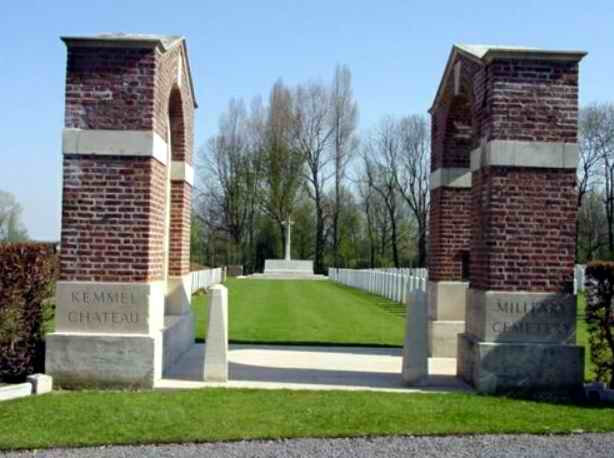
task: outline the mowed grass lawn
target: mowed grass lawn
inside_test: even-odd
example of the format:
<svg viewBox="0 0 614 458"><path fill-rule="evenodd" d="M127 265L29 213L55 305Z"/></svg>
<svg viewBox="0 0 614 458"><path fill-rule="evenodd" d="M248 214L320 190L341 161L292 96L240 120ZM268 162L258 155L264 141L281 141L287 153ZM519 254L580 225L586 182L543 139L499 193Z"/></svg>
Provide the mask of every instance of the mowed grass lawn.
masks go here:
<svg viewBox="0 0 614 458"><path fill-rule="evenodd" d="M0 406L0 449L123 444L194 442L263 438L332 437L383 435L427 435L505 433L568 433L576 431L599 432L614 430L614 408L581 405L557 404L464 394L410 394L367 392L212 389L173 391L116 392L110 391L59 392L35 397L2 402Z"/></svg>
<svg viewBox="0 0 614 458"><path fill-rule="evenodd" d="M229 292L229 338L231 342L241 343L352 345L391 346L402 346L404 334L405 306L386 299L327 281L230 279L225 283ZM206 337L207 319L207 301L205 295L197 295L192 298L196 318L196 337L201 340Z"/></svg>

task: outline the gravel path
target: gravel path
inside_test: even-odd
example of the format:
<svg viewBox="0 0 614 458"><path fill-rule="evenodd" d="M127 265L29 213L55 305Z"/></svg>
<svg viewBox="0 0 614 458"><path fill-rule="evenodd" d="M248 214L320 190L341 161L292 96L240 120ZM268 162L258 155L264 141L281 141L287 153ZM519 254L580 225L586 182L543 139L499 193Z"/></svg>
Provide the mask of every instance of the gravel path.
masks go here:
<svg viewBox="0 0 614 458"><path fill-rule="evenodd" d="M506 435L446 437L397 437L375 438L333 439L299 439L275 441L247 441L227 443L191 444L152 446L118 446L81 449L58 449L47 451L14 452L3 455L0 451L0 456L20 458L33 456L40 457L120 457L124 458L143 457L302 457L310 456L325 457L441 457L552 457L556 458L573 457L589 458L614 456L614 432L605 434L579 434L564 436Z"/></svg>

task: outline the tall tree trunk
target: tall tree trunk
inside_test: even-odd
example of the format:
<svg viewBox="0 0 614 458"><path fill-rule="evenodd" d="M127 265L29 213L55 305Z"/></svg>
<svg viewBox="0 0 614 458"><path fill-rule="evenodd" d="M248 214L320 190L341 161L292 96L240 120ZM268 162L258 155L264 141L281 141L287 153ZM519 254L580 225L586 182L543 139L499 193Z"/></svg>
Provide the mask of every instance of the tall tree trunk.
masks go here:
<svg viewBox="0 0 614 458"><path fill-rule="evenodd" d="M341 210L340 187L340 179L338 170L340 166L336 162L335 185L335 207L333 217L333 245L334 267L341 267L340 263L339 254L339 214ZM338 162L338 158L336 161Z"/></svg>
<svg viewBox="0 0 614 458"><path fill-rule="evenodd" d="M375 258L376 250L374 237L372 228L370 226L369 228L369 253L370 257L369 262L369 266L371 269L375 268Z"/></svg>
<svg viewBox="0 0 614 458"><path fill-rule="evenodd" d="M368 201L366 201L365 206L365 210L367 221L367 226L369 242L369 267L374 269L375 265L375 256L376 250L374 233L373 228L373 219L370 212L370 207Z"/></svg>
<svg viewBox="0 0 614 458"><path fill-rule="evenodd" d="M390 216L391 216L392 243L393 257L393 261L396 268L399 268L400 266L398 250L398 243L397 226L397 222L394 216L394 211L392 211Z"/></svg>
<svg viewBox="0 0 614 458"><path fill-rule="evenodd" d="M418 267L426 267L427 246L426 245L427 240L426 239L426 233L425 222L420 221L418 227Z"/></svg>
<svg viewBox="0 0 614 458"><path fill-rule="evenodd" d="M315 196L316 214L316 231L315 244L314 263L314 267L315 273L319 274L323 273L323 265L322 259L323 255L324 235L323 213L322 208L321 201L321 197L319 192L316 188Z"/></svg>
<svg viewBox="0 0 614 458"><path fill-rule="evenodd" d="M380 253L383 259L384 256L385 258L386 252L386 248L387 232L386 228L382 228L381 235Z"/></svg>
<svg viewBox="0 0 614 458"><path fill-rule="evenodd" d="M286 234L286 229L283 223L281 221L277 223L280 231L281 239L281 256L277 257L280 259L284 259L285 255Z"/></svg>
<svg viewBox="0 0 614 458"><path fill-rule="evenodd" d="M613 178L614 180L613 172L608 161L606 161L606 181L605 185L606 189L605 198L606 215L608 228L608 254L611 259L614 255L614 204L613 185L614 187Z"/></svg>

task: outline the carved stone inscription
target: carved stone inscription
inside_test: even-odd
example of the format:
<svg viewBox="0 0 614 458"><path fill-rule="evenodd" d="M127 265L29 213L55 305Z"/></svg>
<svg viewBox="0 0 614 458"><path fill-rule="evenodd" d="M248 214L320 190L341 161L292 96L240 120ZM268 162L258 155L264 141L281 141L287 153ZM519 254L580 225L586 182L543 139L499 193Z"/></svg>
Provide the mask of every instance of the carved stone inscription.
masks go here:
<svg viewBox="0 0 614 458"><path fill-rule="evenodd" d="M475 307L473 317L478 320L479 337L486 341L510 342L575 343L575 329L576 313L575 296L543 293L524 293L474 292L473 299Z"/></svg>
<svg viewBox="0 0 614 458"><path fill-rule="evenodd" d="M85 331L111 333L148 333L150 309L156 302L156 298L152 294L151 287L146 284L121 284L74 282L59 282L57 288L56 330L62 332L81 332Z"/></svg>

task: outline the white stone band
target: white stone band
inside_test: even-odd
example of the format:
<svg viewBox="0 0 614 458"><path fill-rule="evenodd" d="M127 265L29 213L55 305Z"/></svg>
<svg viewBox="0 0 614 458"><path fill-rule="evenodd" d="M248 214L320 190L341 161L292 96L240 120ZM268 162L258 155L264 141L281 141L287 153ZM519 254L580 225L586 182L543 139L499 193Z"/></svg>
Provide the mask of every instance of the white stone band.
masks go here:
<svg viewBox="0 0 614 458"><path fill-rule="evenodd" d="M189 164L183 161L171 161L171 181L184 181L193 187L194 179L194 172L193 167Z"/></svg>
<svg viewBox="0 0 614 458"><path fill-rule="evenodd" d="M164 139L151 130L145 131L86 129L64 128L62 135L62 146L63 154L101 155L122 156L153 157L163 164L167 164L168 147Z"/></svg>
<svg viewBox="0 0 614 458"><path fill-rule="evenodd" d="M472 151L471 156L471 171L476 171L483 167L494 166L518 167L576 169L578 160L578 148L576 143L550 142L516 141L493 140Z"/></svg>
<svg viewBox="0 0 614 458"><path fill-rule="evenodd" d="M430 182L431 191L440 187L469 188L471 187L471 170L468 168L440 168L431 173Z"/></svg>

